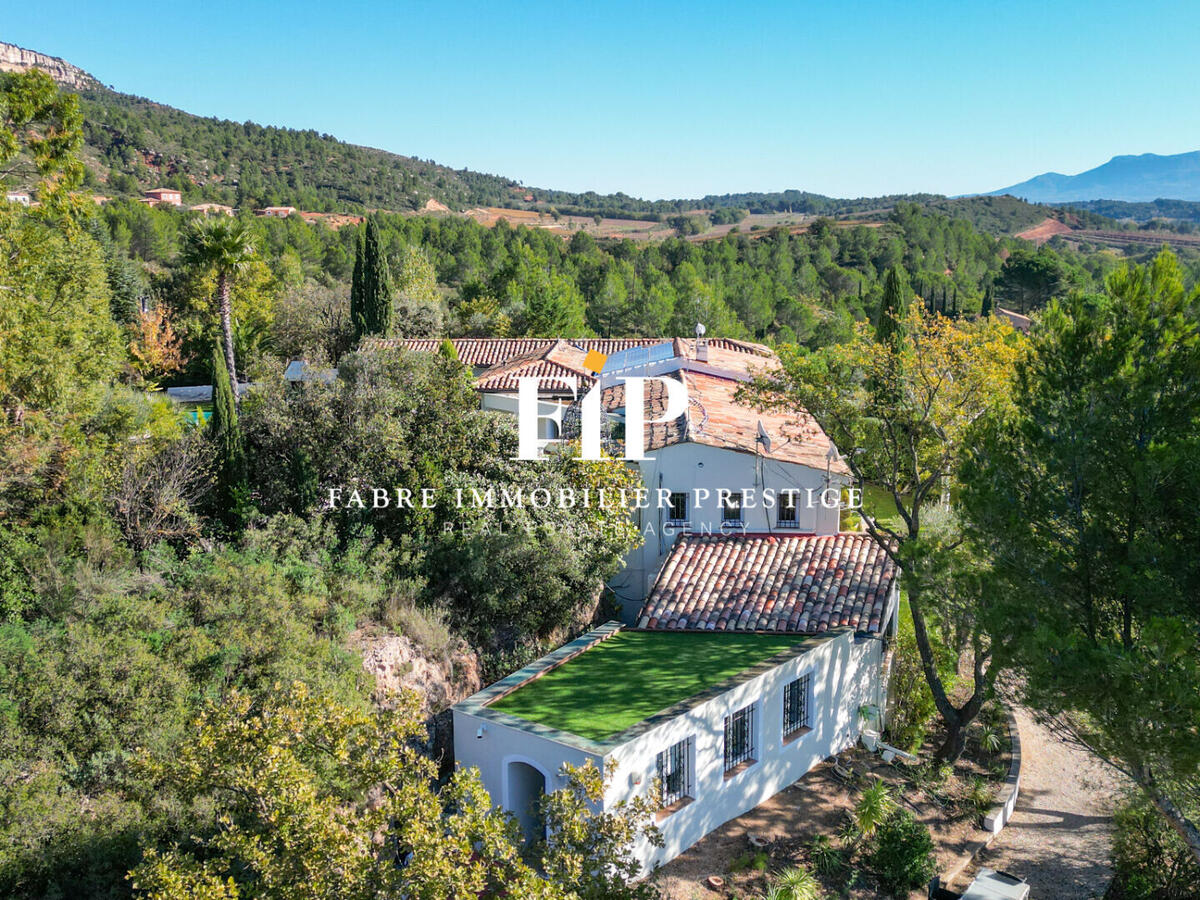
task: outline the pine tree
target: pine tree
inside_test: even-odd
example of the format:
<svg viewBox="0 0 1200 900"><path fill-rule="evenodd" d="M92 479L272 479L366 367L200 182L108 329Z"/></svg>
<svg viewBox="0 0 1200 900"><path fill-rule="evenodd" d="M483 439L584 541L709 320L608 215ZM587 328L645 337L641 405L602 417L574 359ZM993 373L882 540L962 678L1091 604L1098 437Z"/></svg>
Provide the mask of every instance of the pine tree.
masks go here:
<svg viewBox="0 0 1200 900"><path fill-rule="evenodd" d="M367 223L364 242L361 301L364 313L365 333L387 337L391 331L393 315L392 285L387 260L382 248L377 224L372 220Z"/></svg>
<svg viewBox="0 0 1200 900"><path fill-rule="evenodd" d="M350 319L355 341L359 340L367 331L364 312L363 295L364 241L362 232L359 232L356 242L355 260L352 277L350 297Z"/></svg>
<svg viewBox="0 0 1200 900"><path fill-rule="evenodd" d="M907 313L911 291L906 275L899 267L890 268L885 277L881 302L876 324L875 336L878 342L896 343L900 333L900 322Z"/></svg>
<svg viewBox="0 0 1200 900"><path fill-rule="evenodd" d="M216 451L218 515L232 526L240 519L239 509L246 486L246 468L243 444L238 420L236 400L221 348L214 344L212 364L212 413L207 426Z"/></svg>

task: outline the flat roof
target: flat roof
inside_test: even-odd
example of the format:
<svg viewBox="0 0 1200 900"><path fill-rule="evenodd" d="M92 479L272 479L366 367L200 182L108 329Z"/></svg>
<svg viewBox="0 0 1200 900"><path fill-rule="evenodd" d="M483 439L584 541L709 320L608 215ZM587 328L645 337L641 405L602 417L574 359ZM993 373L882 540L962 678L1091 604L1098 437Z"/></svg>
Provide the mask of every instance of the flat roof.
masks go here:
<svg viewBox="0 0 1200 900"><path fill-rule="evenodd" d="M774 656L806 642L804 635L661 632L621 630L487 705L488 708L595 741L607 739Z"/></svg>

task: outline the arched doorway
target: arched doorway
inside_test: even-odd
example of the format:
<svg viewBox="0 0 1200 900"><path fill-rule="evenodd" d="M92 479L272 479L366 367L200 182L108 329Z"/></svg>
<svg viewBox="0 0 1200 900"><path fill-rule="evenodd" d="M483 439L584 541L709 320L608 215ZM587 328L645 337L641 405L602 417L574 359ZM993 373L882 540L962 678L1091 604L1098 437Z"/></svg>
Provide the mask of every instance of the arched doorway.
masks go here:
<svg viewBox="0 0 1200 900"><path fill-rule="evenodd" d="M522 761L509 761L506 772L507 784L506 794L508 810L516 816L526 843L531 843L544 837L545 827L538 812L538 802L546 792L546 775L534 766Z"/></svg>

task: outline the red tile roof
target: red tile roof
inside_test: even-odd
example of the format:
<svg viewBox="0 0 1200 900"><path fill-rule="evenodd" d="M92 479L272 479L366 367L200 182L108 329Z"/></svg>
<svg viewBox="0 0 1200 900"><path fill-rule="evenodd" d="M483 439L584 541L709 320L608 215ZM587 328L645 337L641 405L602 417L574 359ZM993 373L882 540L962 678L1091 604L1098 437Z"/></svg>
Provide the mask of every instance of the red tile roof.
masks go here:
<svg viewBox="0 0 1200 900"><path fill-rule="evenodd" d="M534 353L546 351L557 342L551 338L453 338L452 342L457 350L460 361L469 366L492 366ZM584 351L596 350L607 355L635 347L651 346L673 340L669 338L628 338L622 339L589 338L564 341ZM366 338L362 343L362 349L371 351L401 348L423 352L436 352L442 343L440 339L376 338ZM735 339L715 338L709 341L710 351L770 358L773 353L765 346ZM675 338L678 353L681 348L684 355L694 356L694 339Z"/></svg>
<svg viewBox="0 0 1200 900"><path fill-rule="evenodd" d="M652 450L689 441L763 456L845 476L850 471L840 457L831 457L832 442L811 416L761 412L735 400L736 392L751 374L779 365L770 348L747 342L721 338L708 340L708 362L696 362L695 339L636 339L452 338L461 362L474 367L488 367L475 381L476 390L487 393L516 393L519 377L576 375L579 397L596 381L583 362L588 351L596 350L607 355L630 348L673 341L676 356L688 363L667 376L683 382L690 398L687 411L675 421L648 425L645 449ZM367 338L362 344L363 350L405 349L420 352L436 352L442 343L440 339ZM646 399L647 419L659 419L665 407L665 389L660 381L651 381ZM604 389L603 404L611 412L625 406L623 381ZM567 387L547 382L538 393L543 397L570 397ZM768 453L757 440L760 422L772 442Z"/></svg>
<svg viewBox="0 0 1200 900"><path fill-rule="evenodd" d="M683 535L676 543L638 617L638 628L657 630L699 630L704 631L818 633L844 625L865 633L880 633L887 624L889 596L897 574L895 564L868 534L848 532L825 536L775 535Z"/></svg>

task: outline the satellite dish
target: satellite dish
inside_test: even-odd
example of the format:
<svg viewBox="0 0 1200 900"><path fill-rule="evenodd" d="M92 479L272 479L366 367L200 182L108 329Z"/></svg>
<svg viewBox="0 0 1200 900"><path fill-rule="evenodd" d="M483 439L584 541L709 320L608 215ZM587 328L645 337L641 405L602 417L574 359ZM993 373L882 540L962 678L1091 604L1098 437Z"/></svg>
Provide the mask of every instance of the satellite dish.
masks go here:
<svg viewBox="0 0 1200 900"><path fill-rule="evenodd" d="M763 452L769 454L771 451L771 440L769 435L764 427L760 419L757 424L757 435L756 440L763 448Z"/></svg>

